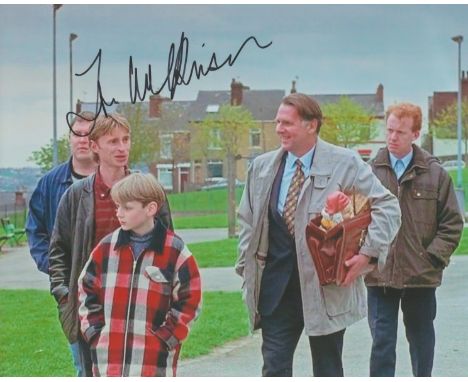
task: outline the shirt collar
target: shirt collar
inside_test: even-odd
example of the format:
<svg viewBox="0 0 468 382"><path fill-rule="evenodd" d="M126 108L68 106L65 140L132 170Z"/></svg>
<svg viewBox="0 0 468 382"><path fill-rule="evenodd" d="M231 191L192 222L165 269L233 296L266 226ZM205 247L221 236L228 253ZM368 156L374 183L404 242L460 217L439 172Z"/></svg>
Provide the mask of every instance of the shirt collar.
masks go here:
<svg viewBox="0 0 468 382"><path fill-rule="evenodd" d="M310 169L314 152L316 146L314 145L308 152L301 157L296 156L290 152L287 153L286 162L285 164L286 168L296 167L296 160L298 159L300 160L302 164L302 168L308 170Z"/></svg>
<svg viewBox="0 0 468 382"><path fill-rule="evenodd" d="M399 159L403 162L403 164L405 169L407 168L413 156L413 151L412 149L409 153L402 158ZM395 168L395 165L397 161L399 158L395 157L390 151L389 154L389 155L392 168Z"/></svg>
<svg viewBox="0 0 468 382"><path fill-rule="evenodd" d="M111 188L106 185L103 180L102 176L100 172L100 167L98 167L95 174L95 188L101 198L107 198L110 193L111 189ZM130 172L127 166L124 170L125 172L125 176L129 175L131 173Z"/></svg>
<svg viewBox="0 0 468 382"><path fill-rule="evenodd" d="M104 182L101 175L100 171L100 167L99 167L96 172L95 181L95 189L101 199L103 199L107 198L110 192L111 188L108 187Z"/></svg>

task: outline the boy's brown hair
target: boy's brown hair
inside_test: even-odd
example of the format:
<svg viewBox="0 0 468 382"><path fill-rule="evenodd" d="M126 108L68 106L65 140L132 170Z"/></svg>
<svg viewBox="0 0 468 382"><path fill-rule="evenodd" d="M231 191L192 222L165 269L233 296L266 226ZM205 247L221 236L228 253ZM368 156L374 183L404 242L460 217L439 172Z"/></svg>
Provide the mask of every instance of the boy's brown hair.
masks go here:
<svg viewBox="0 0 468 382"><path fill-rule="evenodd" d="M122 204L129 202L136 201L141 202L145 206L152 202L156 202L159 209L166 199L165 193L160 183L156 180L154 176L150 174L133 173L114 184L111 190L111 197L115 203Z"/></svg>

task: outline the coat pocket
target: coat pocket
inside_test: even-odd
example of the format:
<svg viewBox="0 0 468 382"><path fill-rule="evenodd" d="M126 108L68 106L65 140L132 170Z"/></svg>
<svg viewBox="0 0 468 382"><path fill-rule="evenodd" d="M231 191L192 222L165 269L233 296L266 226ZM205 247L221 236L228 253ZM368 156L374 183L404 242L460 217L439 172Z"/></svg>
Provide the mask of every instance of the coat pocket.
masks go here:
<svg viewBox="0 0 468 382"><path fill-rule="evenodd" d="M353 306L354 302L354 286L346 287L340 287L336 285L333 284L321 287L323 299L327 314L329 317L333 317L341 315L350 312Z"/></svg>
<svg viewBox="0 0 468 382"><path fill-rule="evenodd" d="M149 289L155 291L164 295L171 295L171 284L167 276L161 270L161 269L155 266L147 266L145 269L144 274L149 280Z"/></svg>

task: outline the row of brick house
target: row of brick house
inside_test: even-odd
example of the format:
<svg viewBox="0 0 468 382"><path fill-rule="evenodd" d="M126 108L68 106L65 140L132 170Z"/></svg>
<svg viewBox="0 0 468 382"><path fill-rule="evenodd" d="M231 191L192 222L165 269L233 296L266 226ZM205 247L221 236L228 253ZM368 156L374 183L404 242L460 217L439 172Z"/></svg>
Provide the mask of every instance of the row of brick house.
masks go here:
<svg viewBox="0 0 468 382"><path fill-rule="evenodd" d="M433 122L442 111L448 107L457 103L458 91L435 91L432 95L428 97L428 120L430 126ZM456 155L457 139L443 139L431 136L425 148L438 157L443 160L456 159ZM464 102L468 101L468 71L462 71L461 88L462 101ZM464 152L464 147L461 151Z"/></svg>
<svg viewBox="0 0 468 382"><path fill-rule="evenodd" d="M211 91L199 91L196 99L192 101L174 101L157 95L149 97L149 101L140 103L147 123L151 123L163 117L164 113L171 113L175 116L167 127L160 128L159 133L160 149L157 162L150 165L150 169L169 192L181 192L196 189L205 184L207 179L213 178L226 177L226 164L224 156L217 147L209 147L205 156L196 158L191 154L191 143L193 135L197 133L196 124L202 121L211 113L217 113L222 104L241 105L251 112L256 125L246 137L238 156L236 177L241 181L245 180L247 168L251 160L261 153L277 148L279 143L275 130L275 118L278 107L286 93L284 90L254 90L233 79L229 90ZM331 95L311 94L321 105L338 102L341 96L345 96L359 104L377 120L379 134L376 140L355 147L365 159L373 156L378 148L384 144L383 134L384 114L384 86L379 84L375 93L363 94L339 94ZM77 111L95 111L95 104L78 101ZM107 109L108 113L116 110L116 105ZM295 82L293 82L291 92L295 92Z"/></svg>

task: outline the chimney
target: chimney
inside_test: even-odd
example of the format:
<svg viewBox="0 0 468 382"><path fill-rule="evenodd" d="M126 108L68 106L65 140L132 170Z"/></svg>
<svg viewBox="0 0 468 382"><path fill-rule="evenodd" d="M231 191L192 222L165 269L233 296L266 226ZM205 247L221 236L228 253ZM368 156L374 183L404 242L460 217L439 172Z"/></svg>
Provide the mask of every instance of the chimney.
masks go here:
<svg viewBox="0 0 468 382"><path fill-rule="evenodd" d="M159 118L161 114L161 105L164 99L158 94L159 95L151 95L149 98L149 118Z"/></svg>
<svg viewBox="0 0 468 382"><path fill-rule="evenodd" d="M381 102L383 105L384 99L384 88L382 84L379 84L377 88L376 95L376 100L377 102Z"/></svg>
<svg viewBox="0 0 468 382"><path fill-rule="evenodd" d="M82 109L82 101L81 103L80 99L78 99L76 105L76 114L77 114L81 113Z"/></svg>
<svg viewBox="0 0 468 382"><path fill-rule="evenodd" d="M243 84L240 82L236 82L235 79L232 79L231 86L231 106L238 106L242 104L243 96Z"/></svg>
<svg viewBox="0 0 468 382"><path fill-rule="evenodd" d="M290 94L296 93L297 92L296 87L296 82L294 79L292 82L292 87L290 91Z"/></svg>
<svg viewBox="0 0 468 382"><path fill-rule="evenodd" d="M468 100L468 72L466 72L466 76L464 72L463 73L461 83L461 89L462 99L464 100Z"/></svg>
<svg viewBox="0 0 468 382"><path fill-rule="evenodd" d="M20 190L16 190L18 191L15 191L15 206L19 206L22 207L26 205L26 201L24 195L24 191Z"/></svg>

